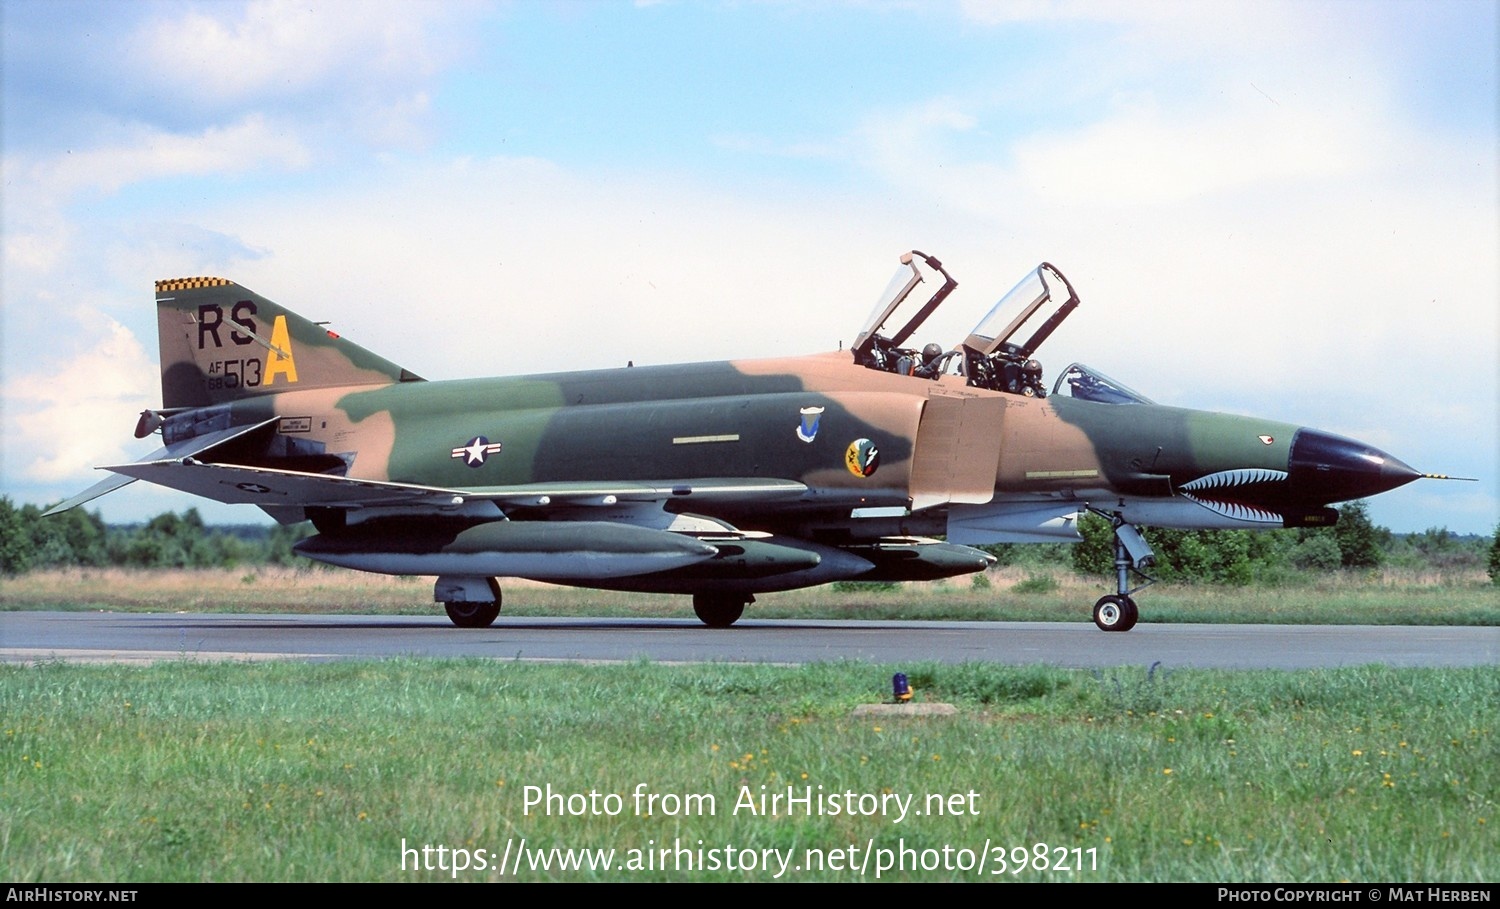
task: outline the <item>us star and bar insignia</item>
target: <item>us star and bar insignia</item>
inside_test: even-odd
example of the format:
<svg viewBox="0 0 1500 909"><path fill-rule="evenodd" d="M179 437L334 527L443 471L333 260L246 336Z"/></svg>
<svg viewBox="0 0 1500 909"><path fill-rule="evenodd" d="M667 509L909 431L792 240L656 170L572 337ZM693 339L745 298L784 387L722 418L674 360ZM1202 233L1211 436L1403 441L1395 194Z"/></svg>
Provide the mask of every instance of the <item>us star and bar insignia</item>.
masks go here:
<svg viewBox="0 0 1500 909"><path fill-rule="evenodd" d="M462 458L467 466L474 468L482 467L489 455L498 454L502 449L502 442L491 442L484 436L480 435L472 438L464 446L453 448L450 456L455 459Z"/></svg>

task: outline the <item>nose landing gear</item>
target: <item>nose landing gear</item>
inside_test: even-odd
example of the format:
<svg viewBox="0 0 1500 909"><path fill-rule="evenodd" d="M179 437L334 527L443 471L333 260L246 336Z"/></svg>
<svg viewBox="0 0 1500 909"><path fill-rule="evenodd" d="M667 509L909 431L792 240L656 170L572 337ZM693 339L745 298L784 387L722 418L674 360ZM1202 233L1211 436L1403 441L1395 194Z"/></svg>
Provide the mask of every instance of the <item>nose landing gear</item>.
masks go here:
<svg viewBox="0 0 1500 909"><path fill-rule="evenodd" d="M1093 619L1099 630L1122 632L1134 627L1138 619L1138 608L1131 595L1156 581L1141 570L1155 564L1154 552L1137 529L1118 515L1095 510L1098 514L1110 520L1114 533L1114 563L1116 574L1117 592L1098 599L1094 607ZM1145 583L1132 588L1130 584L1131 572L1143 579Z"/></svg>
<svg viewBox="0 0 1500 909"><path fill-rule="evenodd" d="M1104 631L1128 631L1136 624L1138 617L1137 605L1129 596L1117 595L1108 595L1099 599L1094 606L1093 619L1098 628Z"/></svg>

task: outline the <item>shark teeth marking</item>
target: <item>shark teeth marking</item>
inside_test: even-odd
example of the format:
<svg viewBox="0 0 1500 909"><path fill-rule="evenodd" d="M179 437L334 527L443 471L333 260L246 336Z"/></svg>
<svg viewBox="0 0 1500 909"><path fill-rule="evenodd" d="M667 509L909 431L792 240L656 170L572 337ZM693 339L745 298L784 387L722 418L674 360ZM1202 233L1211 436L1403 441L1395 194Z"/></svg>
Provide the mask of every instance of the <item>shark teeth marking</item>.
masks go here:
<svg viewBox="0 0 1500 909"><path fill-rule="evenodd" d="M1241 468L1212 473L1183 484L1178 489L1185 491L1197 491L1221 489L1239 486L1287 481L1288 473L1284 471L1260 468Z"/></svg>
<svg viewBox="0 0 1500 909"><path fill-rule="evenodd" d="M1216 513L1241 522L1281 525L1284 521L1284 516L1276 512L1256 506L1233 502L1225 502L1188 495L1187 498Z"/></svg>
<svg viewBox="0 0 1500 909"><path fill-rule="evenodd" d="M1254 505L1212 497L1216 493L1246 486L1285 482L1288 478L1288 472L1262 468L1241 468L1212 473L1183 484L1179 488L1185 497L1216 513L1240 522L1281 525L1285 517L1278 512Z"/></svg>

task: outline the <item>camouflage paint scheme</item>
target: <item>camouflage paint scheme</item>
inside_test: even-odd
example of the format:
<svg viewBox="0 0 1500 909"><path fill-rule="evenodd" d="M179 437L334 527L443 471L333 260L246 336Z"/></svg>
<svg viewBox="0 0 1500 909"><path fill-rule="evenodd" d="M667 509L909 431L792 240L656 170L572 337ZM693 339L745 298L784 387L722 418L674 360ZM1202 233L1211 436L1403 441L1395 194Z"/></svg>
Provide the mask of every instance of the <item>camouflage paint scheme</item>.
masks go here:
<svg viewBox="0 0 1500 909"><path fill-rule="evenodd" d="M1419 476L1399 461L1360 443L1289 424L1156 405L1144 400L1090 400L1028 386L1022 393L979 386L961 374L917 375L888 366L902 349L872 329L857 349L802 357L429 382L229 280L194 278L157 282L163 408L142 414L138 437L160 429L165 447L137 463L108 467L116 475L52 510L62 511L138 478L224 502L257 505L285 524L311 519L320 533L297 547L309 558L376 572L437 575L435 594L460 626L488 625L500 608L499 575L588 586L692 594L700 618L717 627L734 622L754 594L842 580L929 579L982 570L993 560L972 544L1075 540L1078 513L1095 509L1121 526L1264 527L1332 523L1330 503L1380 492ZM1030 363L1031 348L999 343L996 353L966 347L970 376ZM1099 621L1105 630L1124 630L1136 621L1124 574L1150 561L1118 545L1120 619ZM1079 390L1097 380L1076 363L1067 376ZM901 341L950 289L949 285L897 339Z"/></svg>

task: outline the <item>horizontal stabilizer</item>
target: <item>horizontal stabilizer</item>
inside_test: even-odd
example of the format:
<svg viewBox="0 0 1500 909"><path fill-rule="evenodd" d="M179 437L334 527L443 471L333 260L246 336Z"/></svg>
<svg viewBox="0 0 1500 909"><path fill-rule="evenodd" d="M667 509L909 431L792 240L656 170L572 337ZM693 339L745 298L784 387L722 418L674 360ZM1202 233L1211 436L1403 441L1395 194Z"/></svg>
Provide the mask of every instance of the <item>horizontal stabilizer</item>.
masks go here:
<svg viewBox="0 0 1500 909"><path fill-rule="evenodd" d="M144 462L108 467L111 471L228 504L283 505L345 507L410 504L455 505L463 501L458 491L415 485L352 479L337 476L225 464L203 463L190 458Z"/></svg>
<svg viewBox="0 0 1500 909"><path fill-rule="evenodd" d="M122 487L134 481L135 477L116 475L100 481L81 492L43 512L44 517L62 513Z"/></svg>
<svg viewBox="0 0 1500 909"><path fill-rule="evenodd" d="M203 452L215 446L254 431L276 420L272 419L260 423L208 432L159 449L135 464L142 465L167 460L178 461ZM45 512L44 516L52 515L66 511L134 482L139 476L121 468L115 467L100 468L113 471L116 475L103 480Z"/></svg>

